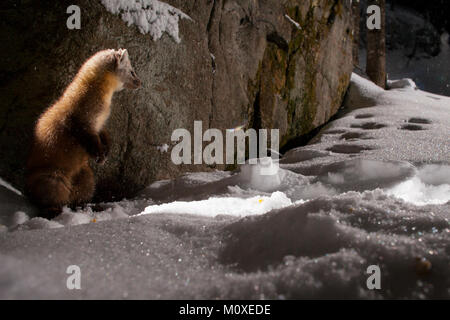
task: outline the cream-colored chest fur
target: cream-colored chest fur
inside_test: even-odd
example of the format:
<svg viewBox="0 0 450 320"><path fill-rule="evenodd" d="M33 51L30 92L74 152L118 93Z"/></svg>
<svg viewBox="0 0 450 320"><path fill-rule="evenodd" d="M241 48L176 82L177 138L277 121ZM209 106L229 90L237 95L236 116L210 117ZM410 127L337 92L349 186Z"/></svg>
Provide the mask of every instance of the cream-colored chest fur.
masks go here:
<svg viewBox="0 0 450 320"><path fill-rule="evenodd" d="M103 97L103 105L104 105L102 109L94 121L94 127L97 132L101 131L106 122L110 115L111 107L111 102L114 92L118 90L122 85L120 81L118 80L116 76L109 74L105 76L103 87L104 96Z"/></svg>
<svg viewBox="0 0 450 320"><path fill-rule="evenodd" d="M95 120L94 127L96 131L96 132L100 132L108 119L110 114L110 106L109 106L105 108L104 108L96 118Z"/></svg>

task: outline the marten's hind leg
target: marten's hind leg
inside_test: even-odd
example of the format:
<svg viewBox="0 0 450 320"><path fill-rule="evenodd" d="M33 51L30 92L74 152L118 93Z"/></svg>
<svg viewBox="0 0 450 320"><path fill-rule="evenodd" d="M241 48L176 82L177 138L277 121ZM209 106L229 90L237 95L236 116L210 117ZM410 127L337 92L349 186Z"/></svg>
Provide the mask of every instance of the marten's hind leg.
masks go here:
<svg viewBox="0 0 450 320"><path fill-rule="evenodd" d="M62 173L52 170L46 170L44 171L37 171L32 173L27 177L26 192L32 202L36 204L40 210L40 216L49 219L53 218L60 214L63 206L70 203L71 185L69 181Z"/></svg>
<svg viewBox="0 0 450 320"><path fill-rule="evenodd" d="M70 195L70 202L72 207L80 206L84 205L89 202L92 198L95 190L95 181L93 173L91 168L87 164L73 177L72 182L72 191Z"/></svg>

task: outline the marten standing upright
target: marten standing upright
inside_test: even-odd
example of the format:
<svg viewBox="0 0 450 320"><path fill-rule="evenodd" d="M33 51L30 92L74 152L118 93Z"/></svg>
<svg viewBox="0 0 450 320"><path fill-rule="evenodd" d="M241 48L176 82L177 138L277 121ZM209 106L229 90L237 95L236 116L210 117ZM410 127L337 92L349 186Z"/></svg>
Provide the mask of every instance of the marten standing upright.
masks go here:
<svg viewBox="0 0 450 320"><path fill-rule="evenodd" d="M46 218L53 218L61 212L63 206L67 205L71 206L82 205L91 200L95 189L95 183L93 173L88 162L90 156L99 163L104 164L109 150L109 138L103 127L110 113L110 106L113 93L123 88L136 89L142 84L131 66L127 50L123 49L115 50L101 50L86 61L58 101L51 106L40 116L35 127L33 145L28 159L26 171L26 195L40 208L40 215Z"/></svg>

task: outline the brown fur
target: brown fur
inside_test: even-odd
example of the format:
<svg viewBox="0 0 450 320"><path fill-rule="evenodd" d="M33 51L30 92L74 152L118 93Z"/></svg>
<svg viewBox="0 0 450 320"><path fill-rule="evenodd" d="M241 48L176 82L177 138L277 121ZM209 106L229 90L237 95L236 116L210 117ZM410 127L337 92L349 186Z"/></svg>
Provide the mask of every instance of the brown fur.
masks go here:
<svg viewBox="0 0 450 320"><path fill-rule="evenodd" d="M42 216L51 218L60 212L64 205L74 206L83 204L91 200L95 190L95 184L93 172L89 165L89 158L93 158L100 163L104 163L109 150L109 139L107 133L103 130L103 126L109 115L113 93L123 87L137 88L141 83L132 70L126 50L105 50L99 52L85 62L72 82L66 89L58 101L47 109L39 118L35 128L33 146L27 163L26 186L26 192L32 201L40 207Z"/></svg>

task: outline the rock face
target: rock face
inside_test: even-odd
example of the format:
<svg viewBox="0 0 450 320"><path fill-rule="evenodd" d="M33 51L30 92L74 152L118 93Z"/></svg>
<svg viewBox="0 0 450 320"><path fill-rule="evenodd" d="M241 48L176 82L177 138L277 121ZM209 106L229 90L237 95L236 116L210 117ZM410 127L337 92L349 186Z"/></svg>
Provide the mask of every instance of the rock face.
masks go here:
<svg viewBox="0 0 450 320"><path fill-rule="evenodd" d="M136 26L127 26L119 16L107 12L101 2L83 0L46 2L30 0L19 5L7 4L2 9L0 40L5 44L0 53L1 91L0 110L0 176L21 188L22 184L23 167L34 123L40 113L57 98L73 77L84 60L97 51L106 48L127 48L136 71L143 82L143 88L137 91L121 91L114 96L112 111L107 127L113 140L110 158L105 166L95 168L98 182L98 198L103 199L131 196L154 180L172 177L187 171L208 169L202 165L173 165L170 159L171 135L174 129L185 128L193 133L194 120L202 121L204 130L211 128L225 129L244 124L254 128L280 128L281 146L321 125L338 111L349 83L352 66L352 51L350 4L349 0L285 0L238 0L165 1L192 17L179 22L181 43L177 43L165 33L159 41L152 41L151 36L139 33ZM67 30L67 6L77 4L81 9L81 30ZM161 152L158 146L169 144L169 152Z"/></svg>

